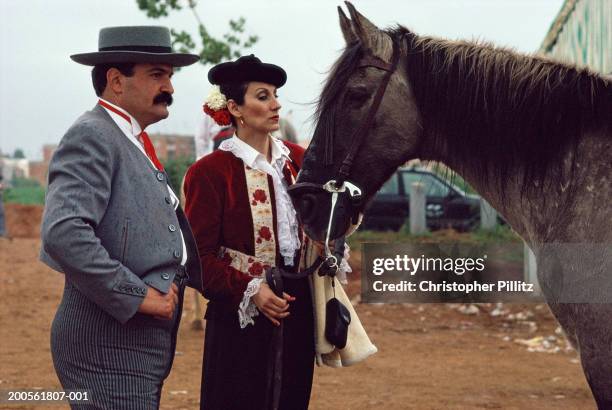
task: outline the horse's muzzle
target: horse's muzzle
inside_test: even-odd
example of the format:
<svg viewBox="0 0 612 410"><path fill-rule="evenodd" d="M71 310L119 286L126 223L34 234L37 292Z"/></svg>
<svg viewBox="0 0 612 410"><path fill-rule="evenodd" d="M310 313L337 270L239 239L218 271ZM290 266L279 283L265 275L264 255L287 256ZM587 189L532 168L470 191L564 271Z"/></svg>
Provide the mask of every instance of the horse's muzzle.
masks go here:
<svg viewBox="0 0 612 410"><path fill-rule="evenodd" d="M316 216L316 201L317 203L316 195L312 193L305 193L302 195L297 197L294 201L294 205L301 221L304 225L312 224Z"/></svg>
<svg viewBox="0 0 612 410"><path fill-rule="evenodd" d="M342 236L351 229L353 217L355 209L349 195L345 193L341 193L338 197L330 227L331 200L332 195L323 189L321 185L309 183L297 183L289 188L289 192L300 221L303 225L306 233L310 238L319 241L325 240L328 227L331 228L329 234L329 239L335 239Z"/></svg>

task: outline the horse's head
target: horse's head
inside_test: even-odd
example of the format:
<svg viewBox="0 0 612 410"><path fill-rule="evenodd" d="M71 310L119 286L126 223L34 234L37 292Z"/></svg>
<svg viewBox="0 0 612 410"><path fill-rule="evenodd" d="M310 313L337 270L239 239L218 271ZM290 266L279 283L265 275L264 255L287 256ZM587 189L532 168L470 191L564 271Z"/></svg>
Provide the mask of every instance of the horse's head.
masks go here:
<svg viewBox="0 0 612 410"><path fill-rule="evenodd" d="M409 84L405 75L404 63L401 57L403 44L401 40L394 41L389 34L380 30L347 2L351 20L338 8L342 33L346 41L346 47L342 55L335 64L320 97L314 136L305 156L304 162L296 185L290 190L298 213L308 235L316 240L323 240L328 229L332 239L350 231L356 225L365 205L399 165L415 155L421 136L419 116ZM335 197L336 205L333 211L333 220L329 220L334 187L340 190Z"/></svg>

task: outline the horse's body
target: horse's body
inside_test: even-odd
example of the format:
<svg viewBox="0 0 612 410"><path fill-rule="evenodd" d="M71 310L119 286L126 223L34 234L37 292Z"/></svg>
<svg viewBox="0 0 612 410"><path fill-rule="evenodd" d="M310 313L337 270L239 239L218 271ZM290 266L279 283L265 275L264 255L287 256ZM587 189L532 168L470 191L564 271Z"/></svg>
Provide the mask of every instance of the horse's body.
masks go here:
<svg viewBox="0 0 612 410"><path fill-rule="evenodd" d="M323 184L337 176L342 160L352 145L360 144L347 180L359 186L367 200L371 198L398 166L413 158L441 161L457 172L500 212L511 226L532 248L537 257L539 281L553 312L580 354L584 371L599 407L612 409L612 81L588 71L479 44L420 38L402 27L382 32L348 4L352 21L340 11L340 23L347 47L335 66L321 97L315 136L307 152L298 184L308 185ZM328 228L330 203L327 192L301 192L296 190L293 198L309 236L322 240ZM362 212L364 204L353 205L345 198L336 211L331 229L331 238L345 233L354 219L353 211ZM384 66L363 62L376 59L389 64L395 50L401 54L377 111L368 104L385 74ZM360 121L373 109L376 115L367 128L357 131L367 133L367 138L354 140Z"/></svg>

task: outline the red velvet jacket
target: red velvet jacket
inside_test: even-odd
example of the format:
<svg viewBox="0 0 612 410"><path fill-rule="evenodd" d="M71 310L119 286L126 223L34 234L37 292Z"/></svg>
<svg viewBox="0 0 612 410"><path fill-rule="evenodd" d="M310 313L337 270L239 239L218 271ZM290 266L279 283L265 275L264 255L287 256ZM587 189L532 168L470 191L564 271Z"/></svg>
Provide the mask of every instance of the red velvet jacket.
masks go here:
<svg viewBox="0 0 612 410"><path fill-rule="evenodd" d="M237 309L248 283L253 277L247 272L238 270L230 265L231 260L220 257L219 251L222 246L249 255L255 255L255 232L246 179L244 162L229 151L217 150L199 160L189 168L185 178L184 188L185 196L185 211L192 228L199 252L201 262L204 296L209 299L221 302ZM284 141L285 146L290 149L290 156L293 162L287 161L284 168L285 180L291 185L291 174L295 178L302 163L304 149L298 145ZM271 224L277 237L275 200L272 177L267 176L274 219ZM278 244L276 244L276 263L280 260Z"/></svg>

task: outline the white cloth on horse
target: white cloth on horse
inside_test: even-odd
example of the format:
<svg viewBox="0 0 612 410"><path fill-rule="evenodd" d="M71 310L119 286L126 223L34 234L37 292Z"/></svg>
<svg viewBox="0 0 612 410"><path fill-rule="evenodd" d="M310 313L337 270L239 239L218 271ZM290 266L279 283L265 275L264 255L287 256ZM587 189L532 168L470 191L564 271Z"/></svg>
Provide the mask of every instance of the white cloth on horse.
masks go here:
<svg viewBox="0 0 612 410"><path fill-rule="evenodd" d="M350 248L348 244L349 243L345 243L343 258L341 261L336 277L342 285L348 284L347 274L352 272L352 269L349 264L348 261L350 257Z"/></svg>
<svg viewBox="0 0 612 410"><path fill-rule="evenodd" d="M316 362L318 366L324 365L335 368L353 365L365 359L378 351L375 345L371 342L342 286L335 285L335 296L348 310L352 319L349 326L346 346L342 349L338 349L327 341L325 337L326 304L334 295L334 290L331 285L331 280L328 276L320 277L316 271L311 277L313 306L315 319L315 352ZM318 252L315 246L310 241L305 248L304 262L305 266L310 266L317 258Z"/></svg>
<svg viewBox="0 0 612 410"><path fill-rule="evenodd" d="M222 142L219 147L220 150L229 151L251 168L259 170L271 176L273 181L277 223L277 240L280 252L286 265L293 265L295 253L301 246L299 237L297 216L287 190L288 185L284 178L283 170L286 162L290 160L288 148L276 138L270 136L271 162L269 163L264 155L234 135L229 139ZM247 287L239 307L239 316L241 329L254 323L253 319L258 313L251 299L258 292L262 280L253 279Z"/></svg>

